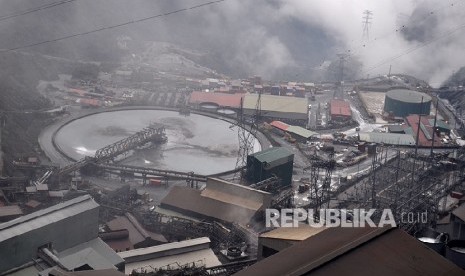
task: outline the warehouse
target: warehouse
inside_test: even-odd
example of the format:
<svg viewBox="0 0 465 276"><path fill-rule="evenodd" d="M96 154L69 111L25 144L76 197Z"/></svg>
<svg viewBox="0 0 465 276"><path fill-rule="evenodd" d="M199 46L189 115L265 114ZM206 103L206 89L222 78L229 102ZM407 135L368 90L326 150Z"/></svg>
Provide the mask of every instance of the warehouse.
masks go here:
<svg viewBox="0 0 465 276"><path fill-rule="evenodd" d="M387 116L385 117L405 117L411 114L418 114L429 115L432 98L428 95L423 93L411 90L401 89L396 89L387 92L385 98L384 111Z"/></svg>
<svg viewBox="0 0 465 276"><path fill-rule="evenodd" d="M308 122L308 106L306 98L289 97L269 95L261 95L261 99L260 103L261 111L260 116L266 121L280 120L287 123L302 126L306 126ZM243 101L244 115L253 116L255 112L259 95L257 94L246 94Z"/></svg>
<svg viewBox="0 0 465 276"><path fill-rule="evenodd" d="M280 178L282 185L292 185L292 177L294 154L291 153L286 149L282 147L274 147L249 155L247 158L246 173L246 177L250 182L256 183L274 176Z"/></svg>
<svg viewBox="0 0 465 276"><path fill-rule="evenodd" d="M350 105L347 101L336 99L332 99L330 102L330 120L333 121L337 121L341 122L348 121L352 118L352 112L350 106Z"/></svg>

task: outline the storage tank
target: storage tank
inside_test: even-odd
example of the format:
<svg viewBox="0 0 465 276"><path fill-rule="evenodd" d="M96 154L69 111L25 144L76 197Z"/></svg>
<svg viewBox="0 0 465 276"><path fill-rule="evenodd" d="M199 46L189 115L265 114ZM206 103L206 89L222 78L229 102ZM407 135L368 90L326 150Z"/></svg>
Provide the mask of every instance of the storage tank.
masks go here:
<svg viewBox="0 0 465 276"><path fill-rule="evenodd" d="M463 269L465 269L465 240L451 240L451 241L447 243L445 255L445 257Z"/></svg>
<svg viewBox="0 0 465 276"><path fill-rule="evenodd" d="M446 254L445 253L445 247L447 242L449 238L448 234L438 232L434 230L430 229L426 229L415 234L415 237L424 244L433 250L442 255Z"/></svg>
<svg viewBox="0 0 465 276"><path fill-rule="evenodd" d="M396 117L405 117L411 114L418 114L429 115L432 99L429 95L419 92L411 90L403 89L395 89L387 92L385 97L384 112L392 114Z"/></svg>
<svg viewBox="0 0 465 276"><path fill-rule="evenodd" d="M373 155L376 154L377 150L377 144L375 143L371 143L366 146L367 150L367 152L369 155Z"/></svg>

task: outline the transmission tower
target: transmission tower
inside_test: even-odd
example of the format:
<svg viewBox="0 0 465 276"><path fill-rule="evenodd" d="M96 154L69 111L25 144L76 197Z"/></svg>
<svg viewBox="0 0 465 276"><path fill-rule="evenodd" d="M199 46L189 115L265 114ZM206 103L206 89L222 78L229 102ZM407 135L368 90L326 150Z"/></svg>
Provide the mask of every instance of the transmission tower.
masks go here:
<svg viewBox="0 0 465 276"><path fill-rule="evenodd" d="M368 40L369 38L369 26L371 25L372 15L373 15L372 11L366 10L363 13L363 22L362 20L363 26L363 39Z"/></svg>
<svg viewBox="0 0 465 276"><path fill-rule="evenodd" d="M258 129L258 123L260 119L261 115L261 93L258 94L256 105L254 112L251 117L246 117L243 110L243 97L241 100L240 108L237 121L238 133L239 149L235 167L240 174L240 178L242 181L243 174L243 170L247 163L247 156L253 152L254 143L256 134ZM250 124L247 123L248 119L252 119L248 121Z"/></svg>
<svg viewBox="0 0 465 276"><path fill-rule="evenodd" d="M338 83L339 87L334 91L333 98L338 98L343 99L344 97L344 65L346 60L349 56L349 54L340 53L342 54L337 54L337 55L339 59L339 72Z"/></svg>

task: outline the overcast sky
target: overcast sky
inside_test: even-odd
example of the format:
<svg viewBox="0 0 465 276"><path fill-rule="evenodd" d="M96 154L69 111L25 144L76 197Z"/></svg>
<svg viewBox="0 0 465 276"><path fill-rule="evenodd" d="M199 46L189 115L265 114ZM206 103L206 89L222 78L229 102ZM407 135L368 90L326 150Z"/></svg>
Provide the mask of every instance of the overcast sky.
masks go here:
<svg viewBox="0 0 465 276"><path fill-rule="evenodd" d="M398 0L227 0L220 3L156 19L107 32L96 33L84 38L76 38L62 44L69 48L76 47L75 52L101 52L107 54L115 35L128 34L136 40L147 40L166 41L201 50L211 54L221 63L224 70L245 75L258 74L268 79L279 78L284 75L304 79L319 70L325 60L335 60L337 53L345 53L361 60L364 67L358 72L360 76L387 74L391 64L393 73L407 73L424 79L436 85L465 64L464 46L465 42L464 29L456 29L465 24L465 5L463 0L420 1ZM0 47L8 48L124 22L131 20L193 6L207 1L199 0L184 1L170 0L77 0L56 7L7 20L0 21L0 30L4 39L0 41ZM0 16L50 3L57 0L0 0ZM362 19L364 10L369 10L373 13L369 30L369 40L364 39ZM55 49L49 44L46 49Z"/></svg>

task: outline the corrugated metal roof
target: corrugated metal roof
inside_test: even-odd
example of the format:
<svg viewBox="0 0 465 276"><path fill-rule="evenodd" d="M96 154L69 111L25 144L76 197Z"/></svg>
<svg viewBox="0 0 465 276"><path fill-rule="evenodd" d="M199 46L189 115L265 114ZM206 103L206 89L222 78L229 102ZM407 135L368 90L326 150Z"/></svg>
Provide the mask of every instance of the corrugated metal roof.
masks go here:
<svg viewBox="0 0 465 276"><path fill-rule="evenodd" d="M172 254L176 254L189 252L193 250L193 246L195 249L202 248L209 248L211 240L207 237L202 237L200 238L196 238L182 241L178 242L173 242L155 246L145 248L141 248L122 252L117 253L121 258L126 259L133 257L147 255L156 253L177 250L172 252Z"/></svg>
<svg viewBox="0 0 465 276"><path fill-rule="evenodd" d="M308 104L306 98L291 97L279 96L262 94L260 103L262 112L266 115L266 111L270 111L286 113L291 113L308 114ZM258 98L258 94L246 94L243 101L243 109L255 109Z"/></svg>
<svg viewBox="0 0 465 276"><path fill-rule="evenodd" d="M408 125L412 128L413 132L413 136L416 137L417 133L419 134L418 140L418 144L421 146L431 146L431 139L434 134L435 140L434 146L438 146L442 145L440 137L435 133L433 131L432 127L429 122L428 118L425 116L421 116L420 121L420 127L418 123L419 121L419 115L413 114L415 115L410 115L406 117L406 121ZM418 127L419 127L421 131L418 131Z"/></svg>
<svg viewBox="0 0 465 276"><path fill-rule="evenodd" d="M124 260L109 247L99 238L97 238L58 253L57 256L62 264L69 270L74 270L86 264L93 268L94 270L105 269L116 269L116 265L124 263Z"/></svg>
<svg viewBox="0 0 465 276"><path fill-rule="evenodd" d="M424 245L419 241L402 230L395 228L347 228L333 227L319 233L305 240L283 250L235 274L239 276L250 275L266 275L270 276L291 275L357 275L361 276L384 275L464 275L463 270Z"/></svg>
<svg viewBox="0 0 465 276"><path fill-rule="evenodd" d="M291 133L295 134L306 139L307 139L314 136L318 136L319 134L319 133L308 130L302 127L292 125L288 127L287 131Z"/></svg>
<svg viewBox="0 0 465 276"><path fill-rule="evenodd" d="M128 230L129 234L129 239L132 245L135 245L146 240L148 238L156 237L153 239L162 242L167 242L166 238L162 235L157 234L153 233L150 233L144 229L142 225L135 219L135 217L128 213L126 213L125 216L118 216L114 219L108 222L107 221L107 225L111 231L123 230L124 229Z"/></svg>
<svg viewBox="0 0 465 276"><path fill-rule="evenodd" d="M173 268L177 268L181 265L185 265L194 263L197 265L203 265L207 268L222 265L218 258L210 248L203 249L194 251L181 254L166 256L128 263L125 264L125 273L129 275L132 271L140 269L150 271L159 268L165 268L169 266Z"/></svg>
<svg viewBox="0 0 465 276"><path fill-rule="evenodd" d="M84 195L47 208L18 218L4 223L0 224L0 241L6 240L13 237L30 231L34 229L40 228L64 219L65 218L99 207L99 205L88 195Z"/></svg>
<svg viewBox="0 0 465 276"><path fill-rule="evenodd" d="M189 103L194 104L208 103L212 103L216 104L221 107L225 107L238 108L240 107L241 98L242 98L244 94L234 94L218 93L212 92L206 93L208 92L193 91L190 96Z"/></svg>
<svg viewBox="0 0 465 276"><path fill-rule="evenodd" d="M50 276L48 275L61 276L124 276L125 274L114 269L103 269L97 270L75 271L69 272L59 269L58 267L54 267L50 269L48 270L50 271L45 270L40 272L40 275L45 275ZM29 274L27 275L31 275L33 274Z"/></svg>
<svg viewBox="0 0 465 276"><path fill-rule="evenodd" d="M201 216L228 222L233 223L239 223L244 225L250 222L257 211L251 209L218 200L208 197L204 197L201 195L201 191L187 187L174 186L166 196L161 200L161 207L174 209L175 211L184 212L188 214L196 214Z"/></svg>
<svg viewBox="0 0 465 276"><path fill-rule="evenodd" d="M415 140L412 135L408 134L386 133L364 132L360 132L359 135L361 141L364 141L374 143L380 143L396 145L415 145Z"/></svg>
<svg viewBox="0 0 465 276"><path fill-rule="evenodd" d="M410 127L408 127L404 129L404 132L407 134L413 135L413 129Z"/></svg>
<svg viewBox="0 0 465 276"><path fill-rule="evenodd" d="M352 116L352 112L350 106L350 105L347 101L335 99L332 99L330 102L330 112L333 117L333 115L338 116L345 116L349 117Z"/></svg>
<svg viewBox="0 0 465 276"><path fill-rule="evenodd" d="M289 125L285 123L280 121L273 121L269 124L272 126L281 130L286 131L289 127L291 125Z"/></svg>
<svg viewBox="0 0 465 276"><path fill-rule="evenodd" d="M436 121L436 127L450 130L451 128L450 126L443 121L438 119ZM428 119L428 120L430 124L430 126L434 126L434 119Z"/></svg>

